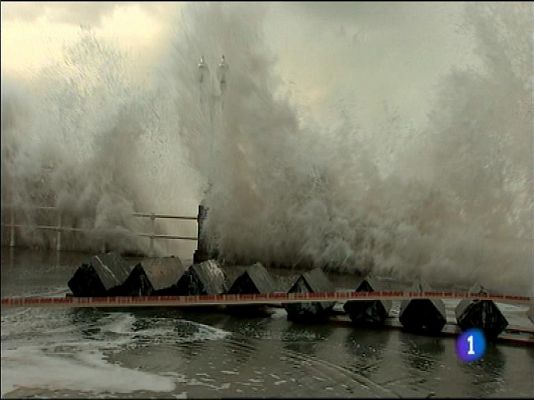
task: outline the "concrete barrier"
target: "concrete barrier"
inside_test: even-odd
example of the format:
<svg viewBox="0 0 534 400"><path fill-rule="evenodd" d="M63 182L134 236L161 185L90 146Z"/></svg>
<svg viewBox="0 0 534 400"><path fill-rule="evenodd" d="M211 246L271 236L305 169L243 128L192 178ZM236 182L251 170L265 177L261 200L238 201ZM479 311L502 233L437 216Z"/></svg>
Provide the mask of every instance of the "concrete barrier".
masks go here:
<svg viewBox="0 0 534 400"><path fill-rule="evenodd" d="M209 260L197 264L193 264L182 276L177 282L176 287L177 295L185 296L186 295L212 295L225 293L227 290L226 277L224 273L217 262L213 260Z"/></svg>
<svg viewBox="0 0 534 400"><path fill-rule="evenodd" d="M185 268L178 257L166 257L162 258L147 258L135 265L129 276L121 287L121 295L130 296L146 296L153 295L157 296L174 295L178 295L177 283L185 272Z"/></svg>
<svg viewBox="0 0 534 400"><path fill-rule="evenodd" d="M287 312L289 320L308 322L322 321L330 315L335 302L309 302L307 303L285 303L283 305ZM325 292L334 292L334 285L328 279L324 273L319 267L313 270L301 275L287 293L302 293Z"/></svg>
<svg viewBox="0 0 534 400"><path fill-rule="evenodd" d="M494 302L490 300L474 300L464 299L458 304L455 310L456 318L458 326L463 330L471 328L478 328L484 331L487 338L494 339L508 326L508 322ZM489 293L481 286L476 284L470 291L470 293Z"/></svg>
<svg viewBox="0 0 534 400"><path fill-rule="evenodd" d="M228 291L228 294L264 294L276 292L276 287L275 282L269 273L261 263L257 263L250 266L239 276L236 279ZM259 315L265 315L269 313L265 305L259 304L257 305L235 306L227 306L227 311L233 314Z"/></svg>
<svg viewBox="0 0 534 400"><path fill-rule="evenodd" d="M344 309L355 325L378 326L382 325L386 319L392 306L392 302L389 300L379 300L359 301L347 301L344 305ZM374 280L369 277L367 277L360 282L356 289L359 292L373 292L376 290L384 290L383 285Z"/></svg>
<svg viewBox="0 0 534 400"><path fill-rule="evenodd" d="M446 315L444 302L440 299L411 299L411 300L402 300L399 315L399 319L404 328L409 331L420 333L436 334L441 332L446 323ZM428 284L421 282L414 287L411 291L418 292L423 292L431 290Z"/></svg>
<svg viewBox="0 0 534 400"><path fill-rule="evenodd" d="M90 260L83 264L77 269L72 278L68 281L68 285L75 297L97 297L121 295L121 287L129 276L134 266L130 265L116 252L110 252L91 257Z"/></svg>

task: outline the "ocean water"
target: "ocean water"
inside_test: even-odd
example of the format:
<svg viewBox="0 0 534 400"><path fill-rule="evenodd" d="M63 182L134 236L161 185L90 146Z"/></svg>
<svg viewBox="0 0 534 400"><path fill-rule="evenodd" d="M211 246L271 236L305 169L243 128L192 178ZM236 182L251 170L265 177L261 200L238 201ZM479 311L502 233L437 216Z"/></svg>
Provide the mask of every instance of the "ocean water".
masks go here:
<svg viewBox="0 0 534 400"><path fill-rule="evenodd" d="M247 318L227 315L223 312L203 312L165 308L127 309L59 309L15 308L1 310L1 394L3 398L23 397L86 398L183 398L270 397L533 397L534 347L490 344L484 358L470 365L457 360L453 338L418 336L398 330L371 330L330 324L314 325L289 322L283 309L275 309L271 317ZM1 265L2 296L23 295L63 296L68 292L67 281L86 254L43 252L2 249ZM528 323L522 316L524 308L508 305L502 308L512 324ZM288 287L300 271L271 270L282 288ZM331 276L339 288L350 286L347 276ZM240 268L226 267L228 274L235 276ZM447 303L449 314L455 304Z"/></svg>

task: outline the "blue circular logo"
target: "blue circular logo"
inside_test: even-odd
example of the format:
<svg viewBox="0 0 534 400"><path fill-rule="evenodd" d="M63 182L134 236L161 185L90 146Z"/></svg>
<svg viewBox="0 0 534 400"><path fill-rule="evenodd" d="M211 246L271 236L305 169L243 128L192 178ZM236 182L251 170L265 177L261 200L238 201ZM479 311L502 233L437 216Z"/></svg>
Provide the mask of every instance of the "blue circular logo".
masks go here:
<svg viewBox="0 0 534 400"><path fill-rule="evenodd" d="M474 328L463 332L458 336L456 343L456 351L459 358L464 362L472 362L477 360L484 356L486 349L486 340L483 331L479 329Z"/></svg>

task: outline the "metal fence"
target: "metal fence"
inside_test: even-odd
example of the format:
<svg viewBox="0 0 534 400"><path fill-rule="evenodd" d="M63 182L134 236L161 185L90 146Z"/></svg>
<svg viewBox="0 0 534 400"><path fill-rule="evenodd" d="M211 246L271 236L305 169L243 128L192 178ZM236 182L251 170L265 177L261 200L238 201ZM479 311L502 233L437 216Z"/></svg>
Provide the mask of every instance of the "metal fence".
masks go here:
<svg viewBox="0 0 534 400"><path fill-rule="evenodd" d="M2 209L7 209L9 212L9 223L1 223L1 226L9 229L9 247L16 247L16 229L21 228L50 231L56 231L56 251L62 251L62 236L64 232L105 233L109 231L105 229L91 229L66 226L63 222L63 216L61 211L58 207L50 206L24 206L2 205ZM150 212L136 212L129 214L133 217L138 218L149 218L151 222L151 229L149 233L137 232L126 232L121 234L125 235L150 238L150 250L151 256L154 252L154 239L198 241L198 234L197 237L157 233L156 228L156 219L186 220L197 221L199 227L205 217L205 213L201 212L202 206L200 206L198 216L183 216L167 214L161 214ZM56 212L56 225L47 225L16 223L15 217L16 211L21 209L30 210L42 210ZM103 241L103 251L107 245ZM197 228L197 233L201 230Z"/></svg>

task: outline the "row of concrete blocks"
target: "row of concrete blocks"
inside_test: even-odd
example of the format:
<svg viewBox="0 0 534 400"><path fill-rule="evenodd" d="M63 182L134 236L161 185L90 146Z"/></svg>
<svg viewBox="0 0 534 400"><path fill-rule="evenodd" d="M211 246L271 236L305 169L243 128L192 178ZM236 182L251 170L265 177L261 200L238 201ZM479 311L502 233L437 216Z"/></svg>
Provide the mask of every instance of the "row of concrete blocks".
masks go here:
<svg viewBox="0 0 534 400"><path fill-rule="evenodd" d="M67 284L75 296L84 297L117 296L184 295L243 294L271 293L276 291L275 282L266 269L259 263L249 266L228 288L225 274L215 261L210 260L194 264L186 270L179 259L174 257L146 259L134 265L129 264L118 254L111 252L106 254L95 256L79 267ZM436 334L442 330L446 323L445 305L441 299L415 299L402 301L398 318L405 329L419 333ZM507 327L508 322L494 303L488 300L479 301L462 300L456 308L456 320L462 330L475 327L485 330L487 338L495 338ZM344 309L354 324L366 326L380 326L384 323L391 309L392 302L388 300L378 300L362 301L346 301ZM284 303L290 321L313 322L322 321L332 315L335 302ZM319 267L301 275L288 292L332 292L336 289ZM228 311L256 315L266 311L264 305L228 306ZM366 291L384 290L379 283L367 278L362 280L355 290ZM431 288L421 282L412 290L425 292Z"/></svg>
<svg viewBox="0 0 534 400"><path fill-rule="evenodd" d="M439 334L447 323L445 305L441 299L414 299L401 301L399 319L404 328L409 331L426 334ZM463 331L472 328L478 328L483 330L487 338L494 339L508 326L508 322L494 302L489 300L478 301L465 299L458 304L455 310L457 324ZM388 317L392 306L392 300L372 300L366 301L356 300L344 302L344 310L355 325L374 327L382 326ZM289 317L294 320L309 320L327 317L331 315L335 303L297 303L286 305ZM300 276L289 292L321 292L334 291L334 287L328 280L320 268L318 268ZM369 292L387 290L378 282L368 277L362 280L355 290ZM410 290L415 291L431 291L431 287L424 283L418 283Z"/></svg>

